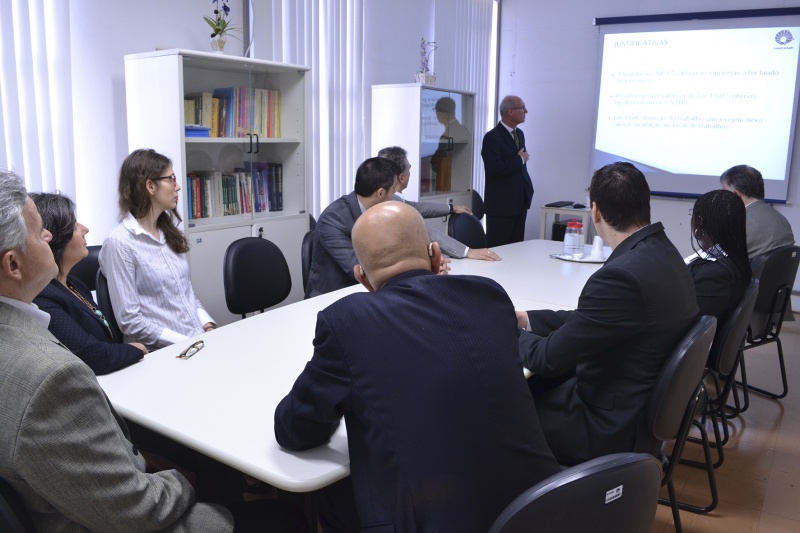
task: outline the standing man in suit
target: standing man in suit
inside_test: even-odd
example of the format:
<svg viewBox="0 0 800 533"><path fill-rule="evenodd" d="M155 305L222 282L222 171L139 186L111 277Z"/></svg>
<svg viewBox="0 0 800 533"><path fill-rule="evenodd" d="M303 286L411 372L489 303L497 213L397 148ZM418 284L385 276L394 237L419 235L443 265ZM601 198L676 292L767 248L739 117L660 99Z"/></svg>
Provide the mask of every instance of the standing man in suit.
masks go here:
<svg viewBox="0 0 800 533"><path fill-rule="evenodd" d="M398 175L394 200L406 203L419 211L423 218L434 218L445 217L452 214L473 214L470 209L462 205L456 206L439 202L417 202L405 199L401 194L408 186L410 175L411 165L408 160L406 149L396 146L381 149L378 153L378 157L384 157L394 162L402 168L402 172ZM487 248L483 249L472 249L441 231L428 227L429 239L438 243L443 253L459 259L466 258L487 260L492 261L501 260L500 256Z"/></svg>
<svg viewBox="0 0 800 533"><path fill-rule="evenodd" d="M351 234L353 226L362 213L374 205L392 199L396 188L396 179L401 171L400 167L388 159L377 157L365 160L357 170L353 192L338 199L329 205L320 216L314 232L312 258L305 298L309 298L356 284L353 269L357 262L353 248Z"/></svg>
<svg viewBox="0 0 800 533"><path fill-rule="evenodd" d="M791 245L795 243L792 228L787 219L771 205L764 201L765 194L763 178L760 172L754 168L746 165L737 165L725 171L721 176L720 180L722 189L733 192L742 199L746 208L746 223L748 256L752 258L777 248Z"/></svg>
<svg viewBox="0 0 800 533"><path fill-rule="evenodd" d="M637 429L645 410L647 400L664 362L698 315L694 284L681 256L665 234L661 223L650 224L650 191L643 174L630 163L613 163L596 171L590 185L591 213L597 232L613 250L604 265L588 279L574 311L533 311L518 314L519 326L530 331L521 333L519 345L523 365L534 373L529 383L545 436L559 463L573 465L602 455L633 450Z"/></svg>
<svg viewBox="0 0 800 533"><path fill-rule="evenodd" d="M312 359L275 412L275 435L280 445L291 450L306 450L326 443L344 416L347 427L353 493L359 523L346 526L341 530L432 531L486 532L506 505L528 487L559 470L545 443L517 356L518 331L512 303L501 287L492 280L473 276L435 276L441 252L437 243L430 243L422 217L411 207L396 201L370 208L354 225L353 242L359 264L354 266L354 277L371 292L348 295L319 313Z"/></svg>
<svg viewBox="0 0 800 533"><path fill-rule="evenodd" d="M19 178L11 173L0 170L0 394L3 407L0 411L0 474L20 495L38 531L149 531L162 530L211 533L233 531L233 520L223 507L194 503L194 490L185 477L174 470L145 474L145 458L128 439L125 423L112 409L91 369L59 343L47 330L50 317L30 302L57 275L58 270L48 243L51 237Z"/></svg>
<svg viewBox="0 0 800 533"><path fill-rule="evenodd" d="M484 135L481 153L485 169L485 208L488 247L494 247L524 240L525 224L528 210L531 205L533 190L532 182L526 166L529 156L526 147L524 134L517 126L525 121L528 112L522 99L516 96L511 95L503 98L499 108L501 120L496 127Z"/></svg>

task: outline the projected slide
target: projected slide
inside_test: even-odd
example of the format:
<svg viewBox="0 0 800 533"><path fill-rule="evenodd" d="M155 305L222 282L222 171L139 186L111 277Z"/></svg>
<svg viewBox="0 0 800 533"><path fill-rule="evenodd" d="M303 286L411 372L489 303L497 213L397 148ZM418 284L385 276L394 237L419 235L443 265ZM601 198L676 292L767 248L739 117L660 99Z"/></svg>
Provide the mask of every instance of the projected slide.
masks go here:
<svg viewBox="0 0 800 533"><path fill-rule="evenodd" d="M735 164L746 163L759 169L767 180L785 180L787 176L794 118L800 27L779 27L608 34L604 36L595 146L595 168L611 161L626 160L642 166L643 170L679 175L718 177L722 171Z"/></svg>

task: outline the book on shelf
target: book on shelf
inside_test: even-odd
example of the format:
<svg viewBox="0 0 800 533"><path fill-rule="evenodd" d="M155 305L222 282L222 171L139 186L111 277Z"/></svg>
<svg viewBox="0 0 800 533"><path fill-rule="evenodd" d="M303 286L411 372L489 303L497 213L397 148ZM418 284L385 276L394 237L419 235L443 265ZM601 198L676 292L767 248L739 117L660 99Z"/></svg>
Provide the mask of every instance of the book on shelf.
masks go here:
<svg viewBox="0 0 800 533"><path fill-rule="evenodd" d="M270 184L269 171L276 165L280 169L280 164L272 164L260 162L244 162L242 168L236 168L231 172L204 170L191 171L187 174L186 189L188 218L192 220L278 210L269 204L268 191ZM276 177L281 173L276 171Z"/></svg>
<svg viewBox="0 0 800 533"><path fill-rule="evenodd" d="M210 128L204 126L191 124L185 124L185 137L210 137Z"/></svg>
<svg viewBox="0 0 800 533"><path fill-rule="evenodd" d="M197 92L184 95L186 99L192 99L195 103L195 120L194 124L199 124L212 129L212 92Z"/></svg>
<svg viewBox="0 0 800 533"><path fill-rule="evenodd" d="M283 211L283 192L282 169L282 165L278 164L274 164L276 175L275 179L276 183L276 211Z"/></svg>
<svg viewBox="0 0 800 533"><path fill-rule="evenodd" d="M196 114L195 101L189 98L184 98L184 122L186 125L197 124L196 120L197 120Z"/></svg>
<svg viewBox="0 0 800 533"><path fill-rule="evenodd" d="M211 126L210 136L215 138L220 136L219 133L219 109L220 99L212 96L211 111L211 121L210 128Z"/></svg>
<svg viewBox="0 0 800 533"><path fill-rule="evenodd" d="M211 116L210 121L214 121L213 102L214 98L218 100L217 122L218 126L217 137L245 137L249 134L254 134L266 138L275 138L280 137L280 118L281 102L280 91L256 88L235 87L215 88L212 93L200 93L211 94Z"/></svg>
<svg viewBox="0 0 800 533"><path fill-rule="evenodd" d="M278 163L256 162L244 162L244 168L248 170L252 177L254 212L283 211L282 198L282 164Z"/></svg>

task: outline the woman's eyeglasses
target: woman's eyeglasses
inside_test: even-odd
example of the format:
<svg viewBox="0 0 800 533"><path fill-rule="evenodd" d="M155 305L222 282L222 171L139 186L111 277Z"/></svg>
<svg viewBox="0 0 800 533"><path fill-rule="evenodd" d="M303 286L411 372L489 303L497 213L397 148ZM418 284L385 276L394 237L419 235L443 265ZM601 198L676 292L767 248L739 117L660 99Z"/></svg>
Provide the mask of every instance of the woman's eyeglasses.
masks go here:
<svg viewBox="0 0 800 533"><path fill-rule="evenodd" d="M185 350L179 354L176 358L186 359L190 358L204 348L204 340L199 340L190 346Z"/></svg>
<svg viewBox="0 0 800 533"><path fill-rule="evenodd" d="M157 178L152 178L151 181L171 180L174 186L177 182L177 179L174 173L172 175L159 177Z"/></svg>

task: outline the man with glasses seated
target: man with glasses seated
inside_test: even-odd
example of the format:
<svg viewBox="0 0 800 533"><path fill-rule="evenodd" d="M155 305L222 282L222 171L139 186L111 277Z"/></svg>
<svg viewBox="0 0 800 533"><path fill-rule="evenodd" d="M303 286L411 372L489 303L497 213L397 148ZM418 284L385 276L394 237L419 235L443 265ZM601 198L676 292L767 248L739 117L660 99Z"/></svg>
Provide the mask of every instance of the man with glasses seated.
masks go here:
<svg viewBox="0 0 800 533"><path fill-rule="evenodd" d="M481 153L485 169L485 192L484 204L485 210L487 243L490 248L506 244L523 241L527 212L531 205L534 189L526 165L529 159L524 134L517 126L525 121L528 112L522 99L517 96L510 95L503 98L499 108L501 119L497 126L484 135Z"/></svg>

